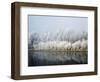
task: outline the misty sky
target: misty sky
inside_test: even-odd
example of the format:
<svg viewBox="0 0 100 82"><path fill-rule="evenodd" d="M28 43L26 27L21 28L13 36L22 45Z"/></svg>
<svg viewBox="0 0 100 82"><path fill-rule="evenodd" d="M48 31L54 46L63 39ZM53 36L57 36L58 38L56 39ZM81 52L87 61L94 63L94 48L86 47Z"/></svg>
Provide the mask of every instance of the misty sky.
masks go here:
<svg viewBox="0 0 100 82"><path fill-rule="evenodd" d="M66 30L67 31L72 30L80 32L85 31L87 32L88 30L88 18L86 17L71 17L65 16L67 17L63 16L64 17L60 16L43 16L33 15L29 15L28 18L28 24L29 34L35 32L39 33L50 32L55 32L59 30Z"/></svg>

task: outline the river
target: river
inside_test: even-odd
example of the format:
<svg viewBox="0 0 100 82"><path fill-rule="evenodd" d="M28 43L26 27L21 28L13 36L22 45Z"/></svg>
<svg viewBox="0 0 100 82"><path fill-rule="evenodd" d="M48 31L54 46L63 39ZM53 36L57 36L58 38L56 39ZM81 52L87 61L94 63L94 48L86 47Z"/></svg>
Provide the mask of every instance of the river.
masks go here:
<svg viewBox="0 0 100 82"><path fill-rule="evenodd" d="M29 50L28 53L28 66L42 66L57 65L71 65L75 64L73 65L82 64L87 64L88 62L88 52L86 51L66 51L68 52L64 51L37 51Z"/></svg>

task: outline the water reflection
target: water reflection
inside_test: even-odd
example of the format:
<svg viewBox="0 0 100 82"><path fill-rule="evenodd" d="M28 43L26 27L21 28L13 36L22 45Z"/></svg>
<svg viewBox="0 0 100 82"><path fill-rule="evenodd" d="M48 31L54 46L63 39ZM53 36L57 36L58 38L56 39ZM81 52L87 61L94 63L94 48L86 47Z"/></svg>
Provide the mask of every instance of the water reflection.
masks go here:
<svg viewBox="0 0 100 82"><path fill-rule="evenodd" d="M81 52L83 51L78 52L74 52L70 51L71 52L57 51L52 51L54 52L50 51L35 51L29 50L28 57L28 66L40 66L55 65L63 65L78 64L87 64L87 59L88 55L87 57L88 52Z"/></svg>

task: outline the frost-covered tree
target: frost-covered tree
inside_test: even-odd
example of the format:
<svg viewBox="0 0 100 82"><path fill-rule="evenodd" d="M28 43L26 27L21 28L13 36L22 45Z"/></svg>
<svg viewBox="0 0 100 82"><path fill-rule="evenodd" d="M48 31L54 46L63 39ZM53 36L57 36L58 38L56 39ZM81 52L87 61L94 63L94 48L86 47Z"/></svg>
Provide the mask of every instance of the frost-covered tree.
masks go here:
<svg viewBox="0 0 100 82"><path fill-rule="evenodd" d="M73 30L68 31L64 30L60 30L58 31L54 33L55 32L51 33L53 32L38 33L34 33L30 34L29 39L29 45L28 43L29 47L29 48L44 49L52 49L57 50L59 48L61 50L77 50L81 48L81 49L85 49L86 51L87 47L88 33L84 31L82 32L77 32Z"/></svg>

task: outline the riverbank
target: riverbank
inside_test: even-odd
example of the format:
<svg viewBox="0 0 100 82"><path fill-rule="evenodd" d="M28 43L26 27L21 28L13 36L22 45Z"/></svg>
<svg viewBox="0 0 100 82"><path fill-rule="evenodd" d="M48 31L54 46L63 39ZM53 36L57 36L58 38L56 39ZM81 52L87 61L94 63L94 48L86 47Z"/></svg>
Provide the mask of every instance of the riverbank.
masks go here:
<svg viewBox="0 0 100 82"><path fill-rule="evenodd" d="M35 51L39 51L40 53L40 51L51 52L87 52L89 50L40 50L28 49L30 52L30 50L33 51L31 50Z"/></svg>

